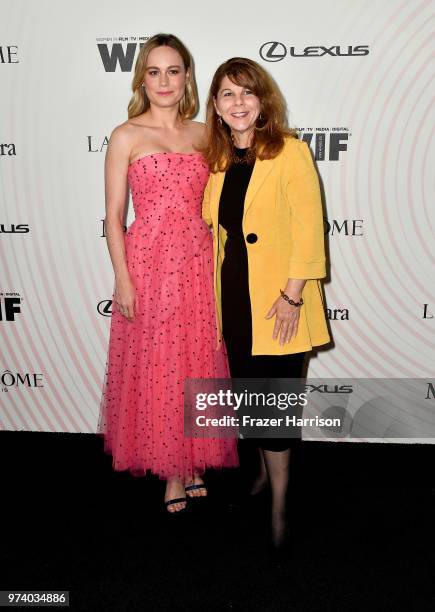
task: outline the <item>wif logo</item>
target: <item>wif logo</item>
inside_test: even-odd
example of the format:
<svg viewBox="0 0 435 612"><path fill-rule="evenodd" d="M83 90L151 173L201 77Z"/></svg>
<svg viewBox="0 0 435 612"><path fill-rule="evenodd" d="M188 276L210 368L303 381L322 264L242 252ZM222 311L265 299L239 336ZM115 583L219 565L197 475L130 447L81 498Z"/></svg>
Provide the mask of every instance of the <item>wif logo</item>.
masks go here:
<svg viewBox="0 0 435 612"><path fill-rule="evenodd" d="M22 299L18 293L6 292L0 292L0 321L15 321L15 315L21 313L21 305Z"/></svg>
<svg viewBox="0 0 435 612"><path fill-rule="evenodd" d="M348 127L322 127L314 128L308 127L306 128L297 128L297 131L302 141L306 142L314 151L314 156L316 161L340 161L340 154L348 150L348 144L349 140L352 135Z"/></svg>
<svg viewBox="0 0 435 612"><path fill-rule="evenodd" d="M106 72L114 72L118 69L123 72L132 72L134 61L136 54L148 39L148 36L114 36L112 37L101 37L97 38L97 45L101 60Z"/></svg>
<svg viewBox="0 0 435 612"><path fill-rule="evenodd" d="M14 45L0 45L0 64L14 64L19 63L18 54L18 46Z"/></svg>

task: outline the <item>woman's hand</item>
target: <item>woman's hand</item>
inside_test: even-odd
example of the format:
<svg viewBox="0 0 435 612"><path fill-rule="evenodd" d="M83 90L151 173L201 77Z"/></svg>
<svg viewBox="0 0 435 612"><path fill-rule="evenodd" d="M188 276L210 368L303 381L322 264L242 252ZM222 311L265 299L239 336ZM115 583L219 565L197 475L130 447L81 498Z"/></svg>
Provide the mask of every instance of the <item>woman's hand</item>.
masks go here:
<svg viewBox="0 0 435 612"><path fill-rule="evenodd" d="M279 337L280 346L290 342L292 338L296 336L297 332L300 313L300 307L293 306L289 304L280 296L276 300L267 314L266 319L269 319L276 315L275 323L273 333L273 339L275 340Z"/></svg>
<svg viewBox="0 0 435 612"><path fill-rule="evenodd" d="M118 312L130 321L133 321L135 315L138 311L138 300L135 288L130 278L122 278L124 279L116 280L114 296L114 301Z"/></svg>

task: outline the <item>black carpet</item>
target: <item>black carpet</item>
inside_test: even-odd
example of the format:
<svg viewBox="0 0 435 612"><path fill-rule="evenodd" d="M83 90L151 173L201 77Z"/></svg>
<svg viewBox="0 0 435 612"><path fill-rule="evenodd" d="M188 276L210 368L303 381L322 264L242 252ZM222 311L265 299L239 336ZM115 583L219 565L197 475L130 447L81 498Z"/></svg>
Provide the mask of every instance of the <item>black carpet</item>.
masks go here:
<svg viewBox="0 0 435 612"><path fill-rule="evenodd" d="M162 509L164 483L153 477L142 479L111 471L111 459L103 453L101 439L90 435L0 432L1 498L1 556L0 589L70 590L70 609L91 611L200 610L434 610L435 446L306 442L293 454L289 503L291 523L291 549L278 554L269 548L267 495L250 502L245 494L251 473L252 458L243 448L244 470L208 474L209 499L192 501L185 516L169 516Z"/></svg>

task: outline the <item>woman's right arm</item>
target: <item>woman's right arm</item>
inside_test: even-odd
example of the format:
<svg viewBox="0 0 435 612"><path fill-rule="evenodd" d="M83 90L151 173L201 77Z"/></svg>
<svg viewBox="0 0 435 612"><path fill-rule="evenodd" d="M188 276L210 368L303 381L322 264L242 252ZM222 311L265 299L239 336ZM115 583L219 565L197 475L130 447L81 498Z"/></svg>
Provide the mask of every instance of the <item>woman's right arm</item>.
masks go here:
<svg viewBox="0 0 435 612"><path fill-rule="evenodd" d="M106 216L105 223L107 243L115 275L115 289L114 300L117 310L131 322L137 309L137 301L135 289L128 270L125 248L123 227L124 225L125 209L128 199L128 185L127 178L130 150L129 140L123 128L118 126L112 133L106 154L105 165L105 186Z"/></svg>

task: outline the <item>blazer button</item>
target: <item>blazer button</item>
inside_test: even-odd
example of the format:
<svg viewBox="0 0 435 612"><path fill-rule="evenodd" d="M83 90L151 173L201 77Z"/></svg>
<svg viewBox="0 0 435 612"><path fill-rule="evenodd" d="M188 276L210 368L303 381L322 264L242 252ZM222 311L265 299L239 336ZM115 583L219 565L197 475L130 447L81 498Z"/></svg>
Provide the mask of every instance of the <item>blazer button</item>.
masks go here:
<svg viewBox="0 0 435 612"><path fill-rule="evenodd" d="M255 233L251 233L246 236L246 241L251 244L253 244L257 242L258 238L256 234Z"/></svg>

